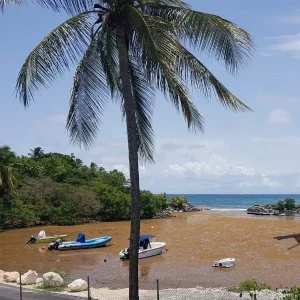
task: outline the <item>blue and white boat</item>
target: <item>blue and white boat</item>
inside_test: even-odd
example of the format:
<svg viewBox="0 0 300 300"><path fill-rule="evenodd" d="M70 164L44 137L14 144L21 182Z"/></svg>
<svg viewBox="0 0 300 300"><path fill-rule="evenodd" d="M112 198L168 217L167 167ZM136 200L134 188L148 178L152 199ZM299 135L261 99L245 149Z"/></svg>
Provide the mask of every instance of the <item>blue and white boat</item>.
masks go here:
<svg viewBox="0 0 300 300"><path fill-rule="evenodd" d="M83 233L79 233L76 241L63 242L63 241L59 239L49 244L48 249L51 250L53 249L62 251L65 250L85 249L92 248L100 247L104 246L112 240L112 236L104 236L91 239L85 239L85 234Z"/></svg>
<svg viewBox="0 0 300 300"><path fill-rule="evenodd" d="M139 242L139 259L141 259L145 258L162 254L166 244L165 242L156 242L155 240L155 236L147 234L145 235L140 235ZM119 254L120 259L124 260L128 260L129 258L129 248L124 248L126 249L121 250Z"/></svg>

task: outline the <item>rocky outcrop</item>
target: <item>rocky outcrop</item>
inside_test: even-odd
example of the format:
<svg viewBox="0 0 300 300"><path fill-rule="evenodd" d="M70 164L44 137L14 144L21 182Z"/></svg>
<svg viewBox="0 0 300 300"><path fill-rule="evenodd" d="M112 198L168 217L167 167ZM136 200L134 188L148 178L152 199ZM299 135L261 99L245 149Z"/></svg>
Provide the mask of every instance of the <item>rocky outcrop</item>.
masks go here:
<svg viewBox="0 0 300 300"><path fill-rule="evenodd" d="M285 210L281 211L277 210L274 209L273 205L260 205L256 204L248 208L247 211L248 214L263 215L283 215L300 214L300 206L298 205L297 205L291 210Z"/></svg>
<svg viewBox="0 0 300 300"><path fill-rule="evenodd" d="M193 205L189 203L185 204L183 204L179 206L169 206L169 210L172 212L194 212L206 210L210 210L207 208L200 208Z"/></svg>
<svg viewBox="0 0 300 300"><path fill-rule="evenodd" d="M274 212L277 213L277 211L275 211L272 205L254 205L247 209L247 213L249 214L266 215L274 215Z"/></svg>
<svg viewBox="0 0 300 300"><path fill-rule="evenodd" d="M88 289L88 285L87 282L81 279L78 279L74 281L68 285L68 287L69 291L73 292L77 292L86 291Z"/></svg>
<svg viewBox="0 0 300 300"><path fill-rule="evenodd" d="M38 278L38 274L34 271L33 270L29 270L28 272L21 276L21 283L24 285L31 285L35 284ZM18 276L17 283L20 283L20 279Z"/></svg>
<svg viewBox="0 0 300 300"><path fill-rule="evenodd" d="M17 272L4 272L3 275L3 280L6 282L10 283L17 282L17 281L19 277L19 273Z"/></svg>
<svg viewBox="0 0 300 300"><path fill-rule="evenodd" d="M44 274L43 273L42 279L43 277L43 286L46 287L55 287L62 286L64 285L64 281L62 277L58 274L54 272L49 272Z"/></svg>

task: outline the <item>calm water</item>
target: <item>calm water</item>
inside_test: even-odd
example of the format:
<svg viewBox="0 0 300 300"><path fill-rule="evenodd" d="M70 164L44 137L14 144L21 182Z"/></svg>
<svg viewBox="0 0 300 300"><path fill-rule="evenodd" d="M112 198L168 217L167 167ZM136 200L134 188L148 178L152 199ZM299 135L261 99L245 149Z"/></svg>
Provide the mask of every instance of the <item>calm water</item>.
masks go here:
<svg viewBox="0 0 300 300"><path fill-rule="evenodd" d="M213 210L222 210L220 211L229 210L245 210L249 207L256 204L273 204L282 199L289 198L294 198L296 203L296 204L300 204L300 194L183 194L187 198L190 203L197 206L201 206L210 208ZM168 197L169 198L176 195L169 194Z"/></svg>
<svg viewBox="0 0 300 300"><path fill-rule="evenodd" d="M241 281L253 278L260 282L266 282L274 287L300 285L299 275L300 248L294 239L290 239L279 241L272 237L300 231L300 218L248 215L244 212L230 212L202 211L193 213L178 213L171 219L145 220L141 221L141 233L156 235L156 241L163 241L167 243L167 250L161 255L140 260L139 269L142 289L155 288L156 279L159 279L161 288L177 288L203 286L208 287L224 286L229 287L235 286ZM128 262L119 261L119 251L128 246L130 221L94 223L72 226L51 226L40 228L31 228L11 230L0 233L0 270L26 272L31 269L37 271L40 275L55 268L63 269L68 275L68 280L90 277L91 282L94 287L101 287L122 288L128 286ZM47 251L47 244L24 244L31 235L37 235L41 228L45 230L48 235L67 233L69 240L74 240L79 232L84 232L88 238L106 235L112 236L112 241L107 247L101 248L66 251ZM235 268L223 269L215 268L211 266L214 260L227 257L234 257L237 261Z"/></svg>

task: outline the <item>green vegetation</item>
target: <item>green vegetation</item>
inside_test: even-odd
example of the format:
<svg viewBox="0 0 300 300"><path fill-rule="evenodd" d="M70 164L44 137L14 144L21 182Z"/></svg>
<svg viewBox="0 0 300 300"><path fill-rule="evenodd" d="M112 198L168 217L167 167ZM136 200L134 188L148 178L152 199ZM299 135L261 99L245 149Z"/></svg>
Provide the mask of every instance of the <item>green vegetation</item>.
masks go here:
<svg viewBox="0 0 300 300"><path fill-rule="evenodd" d="M58 286L54 287L49 287L45 286L42 284L38 285L37 284L36 288L39 289L50 292L60 292L64 291L67 287L67 285Z"/></svg>
<svg viewBox="0 0 300 300"><path fill-rule="evenodd" d="M241 293L243 292L247 292L260 291L266 289L271 289L271 286L270 286L265 283L259 283L254 279L250 279L248 280L247 280L240 282L239 286L232 289L233 292Z"/></svg>
<svg viewBox="0 0 300 300"><path fill-rule="evenodd" d="M67 274L65 270L59 268L55 268L50 271L56 273L63 279L66 279L67 278Z"/></svg>
<svg viewBox="0 0 300 300"><path fill-rule="evenodd" d="M292 198L287 198L283 200L280 200L275 204L273 206L274 209L279 211L281 212L287 210L285 211L289 211L295 208L295 200Z"/></svg>
<svg viewBox="0 0 300 300"><path fill-rule="evenodd" d="M292 287L290 290L286 290L282 291L282 294L286 295L281 299L286 300L300 300L300 286L294 286L296 287Z"/></svg>
<svg viewBox="0 0 300 300"><path fill-rule="evenodd" d="M130 218L131 199L130 194L130 184L123 173L116 170L108 171L92 162L88 167L73 154L69 155L57 153L46 153L39 147L30 150L29 156L17 156L8 146L0 147L0 172L2 178L0 188L1 193L0 200L0 228L6 228L32 226L38 224L48 224L69 225L96 220L124 220ZM141 217L146 218L152 218L160 210L166 208L167 204L166 194L155 195L149 191L141 191Z"/></svg>
<svg viewBox="0 0 300 300"><path fill-rule="evenodd" d="M188 203L188 201L186 197L184 196L176 196L172 197L168 202L168 206L169 205L176 209L182 209L184 205Z"/></svg>

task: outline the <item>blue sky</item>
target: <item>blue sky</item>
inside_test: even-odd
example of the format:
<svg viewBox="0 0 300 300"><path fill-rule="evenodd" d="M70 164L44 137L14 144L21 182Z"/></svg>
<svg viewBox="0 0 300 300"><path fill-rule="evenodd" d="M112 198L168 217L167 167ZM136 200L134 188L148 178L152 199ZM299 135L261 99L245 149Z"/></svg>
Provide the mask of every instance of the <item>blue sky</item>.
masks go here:
<svg viewBox="0 0 300 300"><path fill-rule="evenodd" d="M300 3L295 0L284 1L280 0L250 1L231 0L225 1L214 0L206 1L191 0L187 2L195 9L220 15L238 24L252 34L256 47L252 62L236 77L231 76L216 62L200 53L200 57L211 70L228 88L253 109L253 113L237 114L226 110L214 99L208 101L200 94L192 93L194 101L205 119L205 133L196 135L189 133L183 120L165 99L158 94L153 120L153 124L156 135L156 165L141 166L141 186L154 192L183 193L298 193L300 189L300 162L299 158L300 136L299 102L300 88L299 82L300 68ZM88 164L92 161L108 169L118 168L128 174L128 164L125 125L122 121L120 110L117 104L108 105L102 120L101 128L96 144L87 152L72 146L64 129L73 73L68 73L47 90L42 90L31 107L25 110L14 95L14 87L19 69L29 53L46 34L66 18L65 14L55 14L37 6L29 5L9 7L4 14L0 16L0 67L0 100L1 106L0 129L0 145L9 145L18 154L27 154L30 148L40 146L47 151L74 153Z"/></svg>

